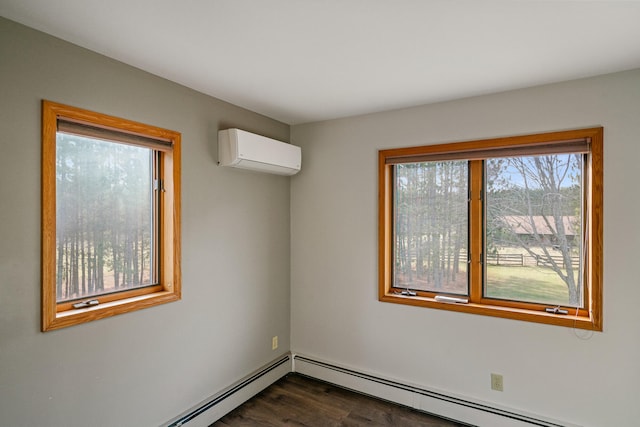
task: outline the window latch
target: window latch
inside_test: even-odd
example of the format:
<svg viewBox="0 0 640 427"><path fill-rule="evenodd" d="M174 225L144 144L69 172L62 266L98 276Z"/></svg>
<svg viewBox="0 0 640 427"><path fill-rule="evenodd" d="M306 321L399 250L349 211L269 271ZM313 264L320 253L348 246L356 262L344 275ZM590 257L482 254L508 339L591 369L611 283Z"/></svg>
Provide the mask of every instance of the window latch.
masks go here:
<svg viewBox="0 0 640 427"><path fill-rule="evenodd" d="M545 308L545 310L547 313L558 314L567 315L569 310L561 309L560 306L556 306L558 307L549 307Z"/></svg>
<svg viewBox="0 0 640 427"><path fill-rule="evenodd" d="M73 308L77 309L82 308L84 308L94 306L99 304L99 301L96 299L91 299L93 300L89 300L73 304Z"/></svg>
<svg viewBox="0 0 640 427"><path fill-rule="evenodd" d="M153 190L156 191L165 192L164 184L163 180L159 179L155 179L153 182Z"/></svg>

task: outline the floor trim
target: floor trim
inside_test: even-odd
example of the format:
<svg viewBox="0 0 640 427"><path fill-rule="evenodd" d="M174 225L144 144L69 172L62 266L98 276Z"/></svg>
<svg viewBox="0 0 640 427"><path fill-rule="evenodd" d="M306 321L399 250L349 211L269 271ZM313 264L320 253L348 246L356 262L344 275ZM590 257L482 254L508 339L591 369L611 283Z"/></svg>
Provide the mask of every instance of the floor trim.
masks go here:
<svg viewBox="0 0 640 427"><path fill-rule="evenodd" d="M532 426L545 427L580 427L575 424L563 422L507 408L499 408L489 403L451 395L443 392L428 389L395 381L298 354L293 354L293 371L359 392L407 406L435 415L467 424L478 426L503 427L528 427Z"/></svg>
<svg viewBox="0 0 640 427"><path fill-rule="evenodd" d="M575 424L563 422L508 408L500 408L493 404L425 388L378 376L300 354L286 353L223 390L200 403L161 427L207 427L287 374L294 372L364 394L406 406L431 414L473 426L486 427L581 427Z"/></svg>
<svg viewBox="0 0 640 427"><path fill-rule="evenodd" d="M205 400L161 427L179 427L188 425L188 427L207 427L261 391L292 371L292 353L288 353L262 367L218 393Z"/></svg>

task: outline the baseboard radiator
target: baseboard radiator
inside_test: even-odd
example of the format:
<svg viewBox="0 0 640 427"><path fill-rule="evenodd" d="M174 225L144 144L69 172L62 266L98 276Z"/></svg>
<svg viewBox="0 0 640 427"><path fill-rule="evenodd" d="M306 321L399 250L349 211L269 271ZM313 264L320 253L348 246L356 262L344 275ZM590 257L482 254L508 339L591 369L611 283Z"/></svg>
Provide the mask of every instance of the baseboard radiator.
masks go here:
<svg viewBox="0 0 640 427"><path fill-rule="evenodd" d="M505 408L498 408L491 404L472 400L387 379L355 370L342 367L298 354L293 356L293 371L304 375L331 383L352 390L413 408L418 410L472 426L489 427L529 427L533 426L548 427L580 427L575 424L568 423L550 419Z"/></svg>
<svg viewBox="0 0 640 427"><path fill-rule="evenodd" d="M161 427L207 427L282 377L292 372L304 375L364 394L383 399L458 422L480 427L581 427L574 424L559 421L506 408L499 408L491 404L399 382L301 355L288 353L271 362L177 417Z"/></svg>
<svg viewBox="0 0 640 427"><path fill-rule="evenodd" d="M279 379L292 371L292 357L290 353L284 355L259 369L213 396L200 403L161 427L208 427L217 420L249 399Z"/></svg>

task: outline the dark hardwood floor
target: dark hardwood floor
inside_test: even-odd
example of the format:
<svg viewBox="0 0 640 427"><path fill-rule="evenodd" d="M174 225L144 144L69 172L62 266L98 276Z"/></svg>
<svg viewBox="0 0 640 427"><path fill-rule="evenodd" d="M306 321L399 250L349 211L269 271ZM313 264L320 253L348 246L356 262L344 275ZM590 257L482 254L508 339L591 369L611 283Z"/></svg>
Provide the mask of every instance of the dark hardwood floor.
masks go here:
<svg viewBox="0 0 640 427"><path fill-rule="evenodd" d="M454 427L463 425L385 401L373 398L298 374L289 374L219 420L210 427L240 426L389 426L405 426Z"/></svg>

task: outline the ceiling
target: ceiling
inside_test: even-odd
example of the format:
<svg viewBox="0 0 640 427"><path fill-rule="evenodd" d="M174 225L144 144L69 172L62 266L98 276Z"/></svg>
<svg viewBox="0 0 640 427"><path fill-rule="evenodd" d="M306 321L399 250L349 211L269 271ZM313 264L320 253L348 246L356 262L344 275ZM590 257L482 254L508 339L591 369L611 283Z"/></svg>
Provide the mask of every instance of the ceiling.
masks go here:
<svg viewBox="0 0 640 427"><path fill-rule="evenodd" d="M536 1L373 0L0 0L0 15L194 89L289 124L297 124L406 107L625 70L640 67L640 1Z"/></svg>

